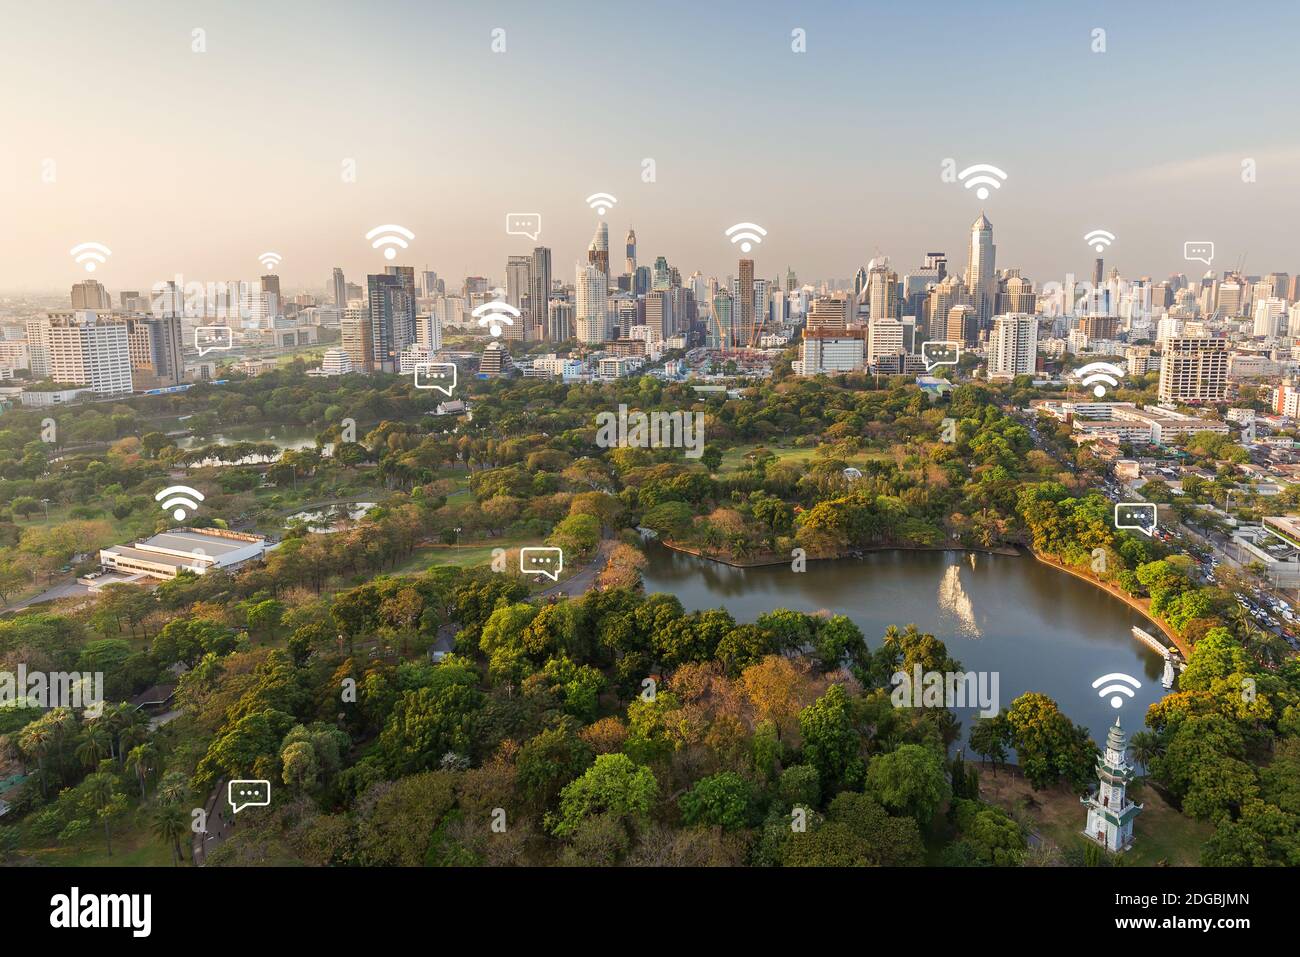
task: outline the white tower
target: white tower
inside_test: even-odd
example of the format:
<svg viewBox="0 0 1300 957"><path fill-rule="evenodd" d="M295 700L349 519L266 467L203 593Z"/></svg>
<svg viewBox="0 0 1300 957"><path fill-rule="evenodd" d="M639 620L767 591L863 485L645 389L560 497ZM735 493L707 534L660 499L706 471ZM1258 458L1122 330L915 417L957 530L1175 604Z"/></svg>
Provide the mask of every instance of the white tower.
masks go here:
<svg viewBox="0 0 1300 957"><path fill-rule="evenodd" d="M1104 753L1097 761L1098 789L1091 796L1079 799L1088 809L1085 836L1113 852L1121 852L1131 847L1133 840L1133 822L1144 806L1128 801L1126 793L1127 785L1133 776L1133 766L1126 761L1127 740L1117 715L1115 724L1110 728Z"/></svg>

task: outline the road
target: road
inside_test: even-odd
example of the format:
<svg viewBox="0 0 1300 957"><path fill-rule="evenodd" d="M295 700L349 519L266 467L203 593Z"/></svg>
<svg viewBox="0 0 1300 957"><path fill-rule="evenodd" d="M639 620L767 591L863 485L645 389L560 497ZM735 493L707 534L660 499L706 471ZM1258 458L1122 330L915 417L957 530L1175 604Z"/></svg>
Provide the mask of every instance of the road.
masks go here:
<svg viewBox="0 0 1300 957"><path fill-rule="evenodd" d="M590 563L572 576L538 593L535 598L546 600L563 595L569 597L577 597L592 589L608 561L609 555L615 543L611 538L601 542L596 555Z"/></svg>

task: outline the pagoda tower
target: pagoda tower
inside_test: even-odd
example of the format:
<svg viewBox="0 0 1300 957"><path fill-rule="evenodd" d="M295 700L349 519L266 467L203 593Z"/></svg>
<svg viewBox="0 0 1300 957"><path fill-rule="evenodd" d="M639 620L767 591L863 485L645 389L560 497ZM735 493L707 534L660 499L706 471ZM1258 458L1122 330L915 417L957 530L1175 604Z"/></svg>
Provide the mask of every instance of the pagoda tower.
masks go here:
<svg viewBox="0 0 1300 957"><path fill-rule="evenodd" d="M1090 839L1113 852L1126 851L1133 843L1133 822L1144 806L1132 802L1127 798L1126 789L1134 774L1133 766L1126 759L1127 740L1117 715L1115 724L1110 728L1104 752L1097 760L1098 789L1092 795L1079 799L1089 809L1084 834Z"/></svg>

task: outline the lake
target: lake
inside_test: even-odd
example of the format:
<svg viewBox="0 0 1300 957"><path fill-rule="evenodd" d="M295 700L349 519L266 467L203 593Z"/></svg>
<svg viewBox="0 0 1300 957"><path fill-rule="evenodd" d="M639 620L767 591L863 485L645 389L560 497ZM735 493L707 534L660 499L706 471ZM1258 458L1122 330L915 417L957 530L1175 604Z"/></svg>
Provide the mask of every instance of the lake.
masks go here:
<svg viewBox="0 0 1300 957"><path fill-rule="evenodd" d="M1090 687L1093 680L1111 672L1124 672L1143 683L1133 699L1126 699L1119 713L1129 733L1142 728L1147 707L1168 692L1161 686L1164 659L1131 636L1134 625L1156 632L1146 619L1117 599L1083 581L1026 557L959 552L885 551L868 553L864 558L808 562L806 572L796 573L787 565L739 569L684 554L647 542L646 591L676 594L688 611L724 606L738 621L751 622L764 612L781 607L811 613L823 610L847 615L862 629L870 649L879 649L887 626L913 624L941 639L965 671L998 672L1001 708L1028 690L1048 694L1072 720L1089 728L1095 740L1102 741L1117 712ZM966 732L977 709L955 709Z"/></svg>

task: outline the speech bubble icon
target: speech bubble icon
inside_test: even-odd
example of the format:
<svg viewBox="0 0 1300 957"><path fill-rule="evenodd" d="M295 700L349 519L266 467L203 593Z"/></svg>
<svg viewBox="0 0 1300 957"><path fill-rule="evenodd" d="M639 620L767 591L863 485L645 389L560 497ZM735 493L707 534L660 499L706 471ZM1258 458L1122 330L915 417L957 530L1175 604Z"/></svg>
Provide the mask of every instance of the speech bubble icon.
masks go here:
<svg viewBox="0 0 1300 957"><path fill-rule="evenodd" d="M224 351L233 348L233 330L230 326L218 325L196 326L194 344L201 357L212 351Z"/></svg>
<svg viewBox="0 0 1300 957"><path fill-rule="evenodd" d="M1114 510L1114 524L1117 529L1134 529L1152 537L1157 527L1157 505L1152 503L1131 503L1116 503Z"/></svg>
<svg viewBox="0 0 1300 957"><path fill-rule="evenodd" d="M414 368L414 386L418 389L424 389L437 390L450 397L457 383L457 367L455 363L418 363Z"/></svg>
<svg viewBox="0 0 1300 957"><path fill-rule="evenodd" d="M923 343L921 353L926 365L927 373L937 367L946 365L957 366L960 356L961 343L953 340L932 340Z"/></svg>
<svg viewBox="0 0 1300 957"><path fill-rule="evenodd" d="M542 229L541 214L537 213L508 213L506 217L506 229L507 235L521 235L536 241Z"/></svg>
<svg viewBox="0 0 1300 957"><path fill-rule="evenodd" d="M1211 267L1215 254L1214 242L1206 241L1189 241L1184 243L1184 258L1188 261L1200 261Z"/></svg>
<svg viewBox="0 0 1300 957"><path fill-rule="evenodd" d="M547 577L556 582L563 568L563 550L558 547L527 546L520 549L520 571L526 574L536 573Z"/></svg>
<svg viewBox="0 0 1300 957"><path fill-rule="evenodd" d="M271 785L269 780L238 779L229 781L228 786L228 802L236 814L246 807L254 807L269 806Z"/></svg>

